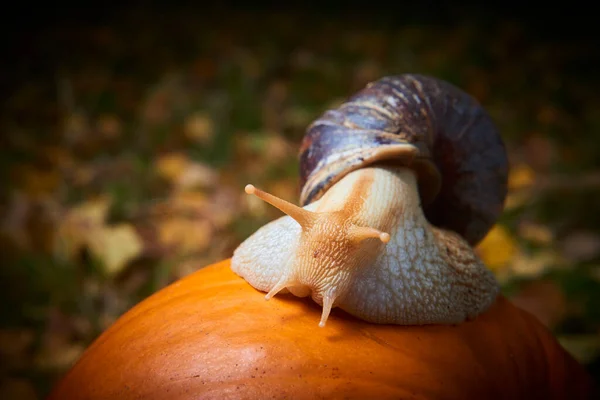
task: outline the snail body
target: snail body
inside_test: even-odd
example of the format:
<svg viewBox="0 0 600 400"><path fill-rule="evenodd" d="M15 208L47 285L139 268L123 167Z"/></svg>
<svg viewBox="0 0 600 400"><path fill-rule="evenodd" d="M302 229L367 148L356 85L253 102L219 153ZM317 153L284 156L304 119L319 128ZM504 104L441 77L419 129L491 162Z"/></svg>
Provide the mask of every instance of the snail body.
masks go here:
<svg viewBox="0 0 600 400"><path fill-rule="evenodd" d="M491 227L501 211L506 192L507 164L504 147L487 114L471 97L445 82L416 74L382 79L369 85L337 110L327 112L309 127L301 148L301 208L248 185L245 192L259 196L288 215L260 228L234 251L231 269L259 290L267 292L267 299L284 290L300 297L310 296L324 308L319 326L324 326L332 308L338 307L359 318L370 322L409 325L436 324L455 324L475 317L489 308L498 294L498 283L469 246L480 240Z"/></svg>

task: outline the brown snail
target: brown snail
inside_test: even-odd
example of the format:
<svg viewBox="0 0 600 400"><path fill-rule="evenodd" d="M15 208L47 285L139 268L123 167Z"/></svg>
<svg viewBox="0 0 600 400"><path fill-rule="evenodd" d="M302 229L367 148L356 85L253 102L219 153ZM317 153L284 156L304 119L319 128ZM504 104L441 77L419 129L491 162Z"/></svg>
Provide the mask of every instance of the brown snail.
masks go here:
<svg viewBox="0 0 600 400"><path fill-rule="evenodd" d="M258 290L267 292L266 299L286 290L299 297L310 296L324 308L319 326L324 326L332 307L338 307L359 318L370 322L410 325L459 323L486 311L493 303L499 291L497 281L471 248L489 231L501 212L507 189L508 164L504 145L488 114L472 97L447 82L421 75L403 75L383 78L370 84L335 110L327 111L309 127L301 147L301 208L248 185L245 192L258 196L288 214L260 228L236 249L232 261L232 269Z"/></svg>

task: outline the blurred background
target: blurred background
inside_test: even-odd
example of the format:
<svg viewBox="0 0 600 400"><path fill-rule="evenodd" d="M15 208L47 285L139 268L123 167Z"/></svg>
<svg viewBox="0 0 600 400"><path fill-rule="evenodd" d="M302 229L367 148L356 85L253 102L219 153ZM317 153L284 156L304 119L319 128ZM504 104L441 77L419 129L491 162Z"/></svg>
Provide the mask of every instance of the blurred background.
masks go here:
<svg viewBox="0 0 600 400"><path fill-rule="evenodd" d="M41 399L95 337L135 303L175 280L213 262L230 257L237 245L257 228L280 215L276 209L243 193L243 186L249 182L292 202L299 200L297 151L306 126L327 108L334 107L369 82L388 74L419 72L446 79L474 95L493 116L506 142L511 162L510 191L503 218L476 249L501 282L505 293L517 304L535 314L597 378L600 370L600 85L598 41L592 16L565 17L563 8L526 11L516 6L490 10L470 4L431 3L382 5L372 2L279 7L233 4L219 6L130 2L61 6L46 11L21 4L15 12L3 12L0 133L0 399Z"/></svg>

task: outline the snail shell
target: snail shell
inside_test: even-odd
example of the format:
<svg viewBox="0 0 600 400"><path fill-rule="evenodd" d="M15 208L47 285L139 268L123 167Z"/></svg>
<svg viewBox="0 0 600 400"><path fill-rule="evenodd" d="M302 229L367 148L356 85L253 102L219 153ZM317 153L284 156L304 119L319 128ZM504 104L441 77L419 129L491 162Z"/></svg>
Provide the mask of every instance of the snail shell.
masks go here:
<svg viewBox="0 0 600 400"><path fill-rule="evenodd" d="M306 205L320 198L325 191L349 172L376 163L408 165L417 172L421 197L427 218L433 225L457 232L473 245L480 241L494 224L502 211L507 191L508 163L504 145L490 117L474 98L449 83L431 77L409 74L383 78L370 84L335 110L328 110L308 128L300 149L301 204ZM405 157L404 145L408 143L417 147L418 153L414 159Z"/></svg>

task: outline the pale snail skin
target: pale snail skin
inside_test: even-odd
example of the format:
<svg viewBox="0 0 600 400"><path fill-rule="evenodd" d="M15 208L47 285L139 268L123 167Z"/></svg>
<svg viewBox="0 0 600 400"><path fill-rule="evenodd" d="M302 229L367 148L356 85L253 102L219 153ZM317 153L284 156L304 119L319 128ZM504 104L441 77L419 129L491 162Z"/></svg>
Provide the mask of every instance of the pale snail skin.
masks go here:
<svg viewBox="0 0 600 400"><path fill-rule="evenodd" d="M232 259L232 269L258 290L268 292L267 299L285 288L298 297L310 296L324 308L319 326L324 326L332 307L338 307L359 318L369 322L407 325L438 324L456 324L475 316L488 309L494 301L498 292L498 285L492 273L486 268L467 243L457 234L434 227L426 220L420 205L415 173L409 168L392 168L368 167L350 173L328 190L322 198L303 208L321 217L321 222L310 228L303 228L289 216L282 217L262 227L237 248ZM349 224L373 228L384 233L389 232L389 243L384 243L377 236L360 240L353 239L346 231Z"/></svg>
<svg viewBox="0 0 600 400"><path fill-rule="evenodd" d="M446 82L420 75L409 74L383 78L368 85L335 110L329 110L309 126L300 148L301 208L247 185L246 192L260 197L289 215L265 225L234 250L230 268L256 289L267 292L266 299L287 290L298 297L310 296L324 308L319 326L324 327L332 308L338 307L363 320L374 323L408 325L457 324L481 314L493 304L500 289L493 275L483 264L471 248L485 235L501 212L507 186L508 164L504 146L490 118L472 97Z"/></svg>

